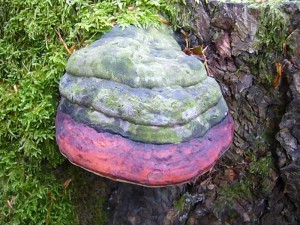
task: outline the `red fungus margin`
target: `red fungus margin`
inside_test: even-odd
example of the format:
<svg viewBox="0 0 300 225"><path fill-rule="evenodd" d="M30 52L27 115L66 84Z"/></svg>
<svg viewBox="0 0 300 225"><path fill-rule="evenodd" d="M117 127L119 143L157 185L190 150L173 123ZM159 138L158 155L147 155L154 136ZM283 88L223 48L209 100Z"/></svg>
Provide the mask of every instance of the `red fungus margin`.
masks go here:
<svg viewBox="0 0 300 225"><path fill-rule="evenodd" d="M130 140L119 135L113 134L106 132L100 133L84 124L76 122L68 115L58 110L56 120L56 137L58 145L62 154L68 158L72 163L101 176L120 181L127 182L150 187L159 187L183 183L191 181L211 168L217 160L229 147L233 138L234 124L231 116L227 115L224 120L210 129L203 137L194 139L188 142L161 145L137 142Z"/></svg>

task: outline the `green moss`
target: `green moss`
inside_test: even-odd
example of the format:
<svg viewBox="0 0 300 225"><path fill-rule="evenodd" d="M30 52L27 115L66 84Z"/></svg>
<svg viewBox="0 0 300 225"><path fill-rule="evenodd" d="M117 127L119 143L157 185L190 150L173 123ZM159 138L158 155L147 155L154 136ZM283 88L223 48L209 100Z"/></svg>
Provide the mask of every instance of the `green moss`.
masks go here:
<svg viewBox="0 0 300 225"><path fill-rule="evenodd" d="M109 191L111 187L108 187L107 184L103 178L77 167L71 165L64 169L66 169L69 176L72 180L68 188L74 192L72 200L76 208L76 214L75 219L78 224L99 225L109 225L108 217L107 204Z"/></svg>
<svg viewBox="0 0 300 225"><path fill-rule="evenodd" d="M104 102L106 106L110 109L114 111L118 111L118 108L122 107L122 106L117 95L113 94L109 95L108 95L106 99L105 97L105 102Z"/></svg>
<svg viewBox="0 0 300 225"><path fill-rule="evenodd" d="M254 195L256 196L258 195L263 196L271 193L273 187L270 176L272 176L272 172L274 171L274 167L272 159L271 154L264 157L257 158L257 156L251 151L247 151L245 157L250 161L244 172L244 174L238 182L230 184L219 189L219 196L217 200L217 207L222 208L225 202L226 206L234 207L235 202L241 199L248 201L252 200Z"/></svg>
<svg viewBox="0 0 300 225"><path fill-rule="evenodd" d="M184 0L166 0L164 4L164 10L162 14L167 18L171 25L175 28L180 28L189 29L192 14L189 8L185 7L186 5L186 1ZM201 1L199 0L195 0L195 3L199 3Z"/></svg>
<svg viewBox="0 0 300 225"><path fill-rule="evenodd" d="M269 176L272 171L273 167L273 164L271 155L269 154L268 156L257 159L253 156L252 155L253 159L252 161L249 165L249 173L254 174L252 175L257 175L262 178L265 177Z"/></svg>
<svg viewBox="0 0 300 225"><path fill-rule="evenodd" d="M218 193L219 193L219 198L217 199L217 203L216 203L218 208L223 206L225 204L229 206L233 206L233 204L236 200L241 199L251 199L253 195L252 192L251 184L250 180L242 180L238 183L236 183L228 185L220 189Z"/></svg>
<svg viewBox="0 0 300 225"><path fill-rule="evenodd" d="M44 164L43 167L37 164L39 161L30 156L23 158L18 157L19 153L10 148L10 151L4 148L0 150L1 159L0 162L0 186L0 199L3 204L1 205L0 224L66 224L66 220L71 224L75 223L75 219L74 207L70 201L69 196L73 194L72 190L65 190L63 187L63 179L56 178L53 172L50 174L48 170L52 168Z"/></svg>
<svg viewBox="0 0 300 225"><path fill-rule="evenodd" d="M160 128L155 131L154 132L153 128L144 126L138 126L136 130L132 131L131 132L135 134L134 138L145 142L153 142L155 141L157 143L177 143L182 141L182 137L178 136L174 130L168 128L164 129L165 128Z"/></svg>
<svg viewBox="0 0 300 225"><path fill-rule="evenodd" d="M185 205L186 197L187 196L183 195L181 197L177 199L174 203L174 208L179 211L179 213L183 212Z"/></svg>
<svg viewBox="0 0 300 225"><path fill-rule="evenodd" d="M83 88L79 85L74 84L72 88L73 93L76 95L80 94L81 92L82 94Z"/></svg>
<svg viewBox="0 0 300 225"><path fill-rule="evenodd" d="M259 7L261 10L261 14L259 18L260 24L256 35L258 39L255 48L257 53L251 57L250 56L250 60L253 64L252 70L256 75L259 82L272 86L274 80L276 76L275 63L282 61L284 55L282 49L288 35L288 26L289 22L287 17L285 13L281 10L280 4L276 4L276 2L269 2L264 4L258 5L252 5L252 7Z"/></svg>

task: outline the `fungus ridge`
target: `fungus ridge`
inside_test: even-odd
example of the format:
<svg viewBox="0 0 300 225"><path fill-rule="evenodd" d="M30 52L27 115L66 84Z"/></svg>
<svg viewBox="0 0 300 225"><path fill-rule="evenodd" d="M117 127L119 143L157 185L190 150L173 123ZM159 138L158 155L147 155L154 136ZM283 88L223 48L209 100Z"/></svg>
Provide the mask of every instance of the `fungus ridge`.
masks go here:
<svg viewBox="0 0 300 225"><path fill-rule="evenodd" d="M75 104L74 104L63 98L58 109L69 115L76 121L84 123L100 132L104 131L119 134L132 140L144 142L161 144L182 142L191 140L191 139L203 136L210 128L221 121L227 114L227 105L222 97L215 106L210 108L194 119L183 125L177 125L170 127L164 127L135 124L120 118L110 117L100 112Z"/></svg>
<svg viewBox="0 0 300 225"><path fill-rule="evenodd" d="M217 83L213 78L207 77L204 82L196 85L185 88L178 86L154 88L153 89L139 88L132 88L126 85L107 80L96 78L77 77L66 73L62 78L60 82L59 88L61 95L65 97L69 101L100 112L110 117L117 117L135 124L158 126L165 126L169 127L177 125L182 125L186 124L200 116L210 108L218 104L222 97L220 89Z"/></svg>
<svg viewBox="0 0 300 225"><path fill-rule="evenodd" d="M78 76L95 77L112 80L116 82L125 84L131 87L141 87L150 88L177 85L185 87L197 84L207 77L204 65L198 59L188 56L182 52L178 44L170 33L166 28L159 31L155 28L151 28L144 30L131 26L123 30L116 25L112 30L97 41L89 46L75 52L69 59L66 66L66 72Z"/></svg>

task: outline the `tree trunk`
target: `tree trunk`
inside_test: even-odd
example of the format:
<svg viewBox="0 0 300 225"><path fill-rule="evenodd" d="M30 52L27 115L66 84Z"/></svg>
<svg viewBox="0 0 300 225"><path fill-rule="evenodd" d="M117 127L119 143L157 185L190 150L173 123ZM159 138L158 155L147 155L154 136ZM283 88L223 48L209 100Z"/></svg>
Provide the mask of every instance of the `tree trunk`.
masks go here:
<svg viewBox="0 0 300 225"><path fill-rule="evenodd" d="M113 193L110 203L113 210L111 224L157 224L186 224L190 225L211 224L300 224L300 214L300 70L300 3L294 3L282 4L278 7L258 7L254 8L245 4L238 4L213 2L196 4L193 0L187 2L187 8L192 13L191 28L189 38L194 45L203 45L209 75L215 78L219 83L232 115L235 121L235 137L231 148L211 171L200 177L195 183L174 187L154 189L140 187L128 184L118 184L117 188Z"/></svg>

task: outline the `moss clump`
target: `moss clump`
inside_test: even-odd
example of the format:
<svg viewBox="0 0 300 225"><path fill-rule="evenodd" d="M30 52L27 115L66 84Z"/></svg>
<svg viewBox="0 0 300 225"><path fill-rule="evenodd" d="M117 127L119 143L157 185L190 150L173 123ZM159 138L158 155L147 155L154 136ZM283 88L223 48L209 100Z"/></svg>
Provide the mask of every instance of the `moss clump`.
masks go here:
<svg viewBox="0 0 300 225"><path fill-rule="evenodd" d="M273 188L274 183L272 176L273 170L274 172L274 167L271 154L263 157L258 158L255 154L248 150L246 157L249 162L246 168L244 173L238 182L230 184L219 189L218 193L219 195L217 202L217 208L222 209L224 204L234 209L234 204L241 200L251 202L254 196L263 198L266 194L270 194Z"/></svg>
<svg viewBox="0 0 300 225"><path fill-rule="evenodd" d="M105 178L100 177L94 174L84 170L78 167L67 167L66 169L69 175L72 180L69 186L73 191L72 202L76 208L77 213L75 217L76 223L80 224L93 225L110 225L108 218L109 214L107 201L109 197L111 187L107 187L109 183L105 181Z"/></svg>
<svg viewBox="0 0 300 225"><path fill-rule="evenodd" d="M254 72L257 76L259 82L266 84L271 87L276 76L275 63L278 63L282 61L284 57L283 47L287 37L288 37L288 26L289 22L287 17L285 13L281 10L280 4L277 4L277 2L268 2L260 5L255 4L251 7L259 7L261 10L261 14L259 19L260 23L257 34L256 35L258 39L256 46L256 54L251 57L250 60L253 64Z"/></svg>
<svg viewBox="0 0 300 225"><path fill-rule="evenodd" d="M177 199L174 203L174 208L180 213L184 211L186 199L187 198L186 195L182 195L181 197Z"/></svg>

